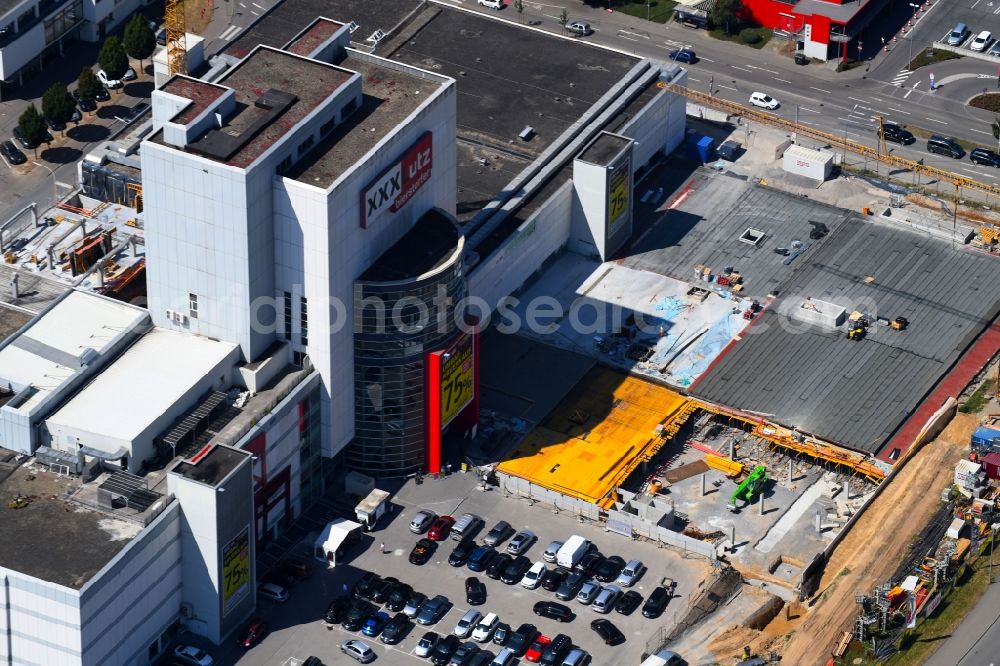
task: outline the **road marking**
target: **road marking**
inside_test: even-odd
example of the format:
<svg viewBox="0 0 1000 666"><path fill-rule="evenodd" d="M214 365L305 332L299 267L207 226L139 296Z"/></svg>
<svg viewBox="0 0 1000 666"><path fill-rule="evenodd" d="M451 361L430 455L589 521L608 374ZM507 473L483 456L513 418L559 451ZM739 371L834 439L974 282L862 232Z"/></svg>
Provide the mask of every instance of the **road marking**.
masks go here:
<svg viewBox="0 0 1000 666"><path fill-rule="evenodd" d="M254 16L259 16L259 13L256 11L251 9L250 14Z"/></svg>
<svg viewBox="0 0 1000 666"><path fill-rule="evenodd" d="M819 91L828 94L832 94L831 91L830 91L816 87L810 86L811 89Z"/></svg>
<svg viewBox="0 0 1000 666"><path fill-rule="evenodd" d="M718 83L714 85L718 88L723 88L737 92L737 89L723 84L718 84Z"/></svg>
<svg viewBox="0 0 1000 666"><path fill-rule="evenodd" d="M928 117L925 117L925 119L931 121L936 122L942 124L947 124L947 122L941 120Z"/></svg>
<svg viewBox="0 0 1000 666"><path fill-rule="evenodd" d="M751 70L740 67L739 66L731 65L733 68L750 73L752 73L752 71Z"/></svg>
<svg viewBox="0 0 1000 666"><path fill-rule="evenodd" d="M970 9L975 9L975 7L982 1L980 0L976 0L976 2L972 5ZM993 666L992 664L989 666Z"/></svg>
<svg viewBox="0 0 1000 666"><path fill-rule="evenodd" d="M234 25L227 28L220 36L220 40L227 41L234 37L240 30L240 26Z"/></svg>
<svg viewBox="0 0 1000 666"><path fill-rule="evenodd" d="M861 104L866 104L867 100L860 99L848 96L847 98Z"/></svg>
<svg viewBox="0 0 1000 666"><path fill-rule="evenodd" d="M760 67L757 67L752 65L748 65L750 68L774 74L778 74L779 72Z"/></svg>
<svg viewBox="0 0 1000 666"><path fill-rule="evenodd" d="M892 111L903 114L907 115L911 115L910 112L909 112L891 107L885 107Z"/></svg>
<svg viewBox="0 0 1000 666"><path fill-rule="evenodd" d="M619 35L620 38L623 39L635 42L636 42L640 41L636 38L623 35Z"/></svg>
<svg viewBox="0 0 1000 666"><path fill-rule="evenodd" d="M689 77L689 80L692 81L701 83L701 80L691 77Z"/></svg>
<svg viewBox="0 0 1000 666"><path fill-rule="evenodd" d="M259 9L264 10L265 8L259 4L255 2L252 2L253 6L258 8Z"/></svg>
<svg viewBox="0 0 1000 666"><path fill-rule="evenodd" d="M708 62L713 63L716 61L703 57L702 57L699 59Z"/></svg>
<svg viewBox="0 0 1000 666"><path fill-rule="evenodd" d="M649 35L647 34L638 33L622 29L618 31L619 36L623 34L631 35L635 37L650 39Z"/></svg>
<svg viewBox="0 0 1000 666"><path fill-rule="evenodd" d="M802 111L805 111L817 114L818 114L822 113L820 111L811 109L803 106L799 106L801 107L797 107Z"/></svg>
<svg viewBox="0 0 1000 666"><path fill-rule="evenodd" d="M815 127L816 125L817 124L807 121L801 120L800 119L799 124L804 124L806 125Z"/></svg>
<svg viewBox="0 0 1000 666"><path fill-rule="evenodd" d="M894 85L902 86L903 84L913 73L911 70L903 69L892 79L891 83Z"/></svg>
<svg viewBox="0 0 1000 666"><path fill-rule="evenodd" d="M960 169L968 173L971 173L976 175L980 175L979 171L972 170L964 167L960 167Z"/></svg>
<svg viewBox="0 0 1000 666"><path fill-rule="evenodd" d="M776 77L775 78L774 76L775 80L790 84L792 82L790 81Z"/></svg>
<svg viewBox="0 0 1000 666"><path fill-rule="evenodd" d="M972 131L979 133L990 135L992 135L992 133L972 128L968 128Z"/></svg>

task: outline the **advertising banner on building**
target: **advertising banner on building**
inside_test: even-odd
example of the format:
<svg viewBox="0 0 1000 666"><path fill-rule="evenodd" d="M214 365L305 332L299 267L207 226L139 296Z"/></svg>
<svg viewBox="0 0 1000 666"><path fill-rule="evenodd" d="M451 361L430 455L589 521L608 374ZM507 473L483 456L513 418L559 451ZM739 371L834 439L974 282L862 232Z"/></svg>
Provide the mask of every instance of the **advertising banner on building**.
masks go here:
<svg viewBox="0 0 1000 666"><path fill-rule="evenodd" d="M607 201L608 209L606 230L606 240L609 241L620 233L630 221L630 200L632 185L630 159L626 158L615 165L609 176Z"/></svg>
<svg viewBox="0 0 1000 666"><path fill-rule="evenodd" d="M445 427L474 399L474 372L473 353L474 337L466 334L458 343L442 356L441 373L441 426Z"/></svg>
<svg viewBox="0 0 1000 666"><path fill-rule="evenodd" d="M248 526L222 548L222 613L224 618L250 592L250 578L251 574L250 557L250 535Z"/></svg>
<svg viewBox="0 0 1000 666"><path fill-rule="evenodd" d="M385 169L361 193L361 228L367 228L387 213L394 213L401 209L430 178L432 171L432 132L425 132L396 162Z"/></svg>

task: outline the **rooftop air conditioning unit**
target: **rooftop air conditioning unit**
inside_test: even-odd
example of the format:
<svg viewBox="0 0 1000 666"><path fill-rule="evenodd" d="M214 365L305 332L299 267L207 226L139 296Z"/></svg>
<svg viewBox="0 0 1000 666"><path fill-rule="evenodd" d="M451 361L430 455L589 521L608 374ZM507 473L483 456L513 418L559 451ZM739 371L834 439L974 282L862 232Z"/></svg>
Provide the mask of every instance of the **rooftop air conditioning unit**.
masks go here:
<svg viewBox="0 0 1000 666"><path fill-rule="evenodd" d="M168 320L173 321L175 317L175 311L174 311L170 309L166 309L165 313Z"/></svg>
<svg viewBox="0 0 1000 666"><path fill-rule="evenodd" d="M180 615L182 618L189 619L193 618L194 615L192 606L188 603L181 603L180 608Z"/></svg>

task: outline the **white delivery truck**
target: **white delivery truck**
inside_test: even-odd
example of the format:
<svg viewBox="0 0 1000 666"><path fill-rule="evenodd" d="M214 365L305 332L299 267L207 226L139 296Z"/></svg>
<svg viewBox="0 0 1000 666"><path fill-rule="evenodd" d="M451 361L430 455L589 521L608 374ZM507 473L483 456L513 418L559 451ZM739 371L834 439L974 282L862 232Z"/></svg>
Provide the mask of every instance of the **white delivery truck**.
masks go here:
<svg viewBox="0 0 1000 666"><path fill-rule="evenodd" d="M557 554L557 565L570 569L577 565L591 547L591 542L579 535L573 535L567 540L559 550Z"/></svg>
<svg viewBox="0 0 1000 666"><path fill-rule="evenodd" d="M684 662L680 655L673 651L664 649L650 656L639 665L642 666L679 666Z"/></svg>

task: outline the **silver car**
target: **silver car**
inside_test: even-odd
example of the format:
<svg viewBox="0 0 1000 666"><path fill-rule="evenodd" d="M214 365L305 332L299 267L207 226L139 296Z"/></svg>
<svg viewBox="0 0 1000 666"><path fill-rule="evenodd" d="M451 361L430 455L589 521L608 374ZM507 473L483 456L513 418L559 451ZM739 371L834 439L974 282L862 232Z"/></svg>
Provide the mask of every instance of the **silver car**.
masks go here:
<svg viewBox="0 0 1000 666"><path fill-rule="evenodd" d="M550 543L543 553L543 559L547 562L552 563L556 562L558 552L563 545L564 542L556 540Z"/></svg>
<svg viewBox="0 0 1000 666"><path fill-rule="evenodd" d="M584 583L576 597L577 601L583 604L591 604L601 591L601 585L594 581L588 581Z"/></svg>
<svg viewBox="0 0 1000 666"><path fill-rule="evenodd" d="M518 533L511 539L506 548L507 552L515 556L523 554L537 539L536 535L527 529Z"/></svg>
<svg viewBox="0 0 1000 666"><path fill-rule="evenodd" d="M627 587L631 587L642 575L645 572L646 568L640 560L630 560L623 569L615 581L616 584Z"/></svg>
<svg viewBox="0 0 1000 666"><path fill-rule="evenodd" d="M483 616L481 612L471 608L459 621L456 625L453 631L454 635L460 638L467 638Z"/></svg>
<svg viewBox="0 0 1000 666"><path fill-rule="evenodd" d="M402 612L408 617L415 618L419 612L421 607L427 599L426 595L415 591L410 597L404 607Z"/></svg>
<svg viewBox="0 0 1000 666"><path fill-rule="evenodd" d="M410 531L416 534L422 534L427 531L432 523L437 517L436 513L426 510L419 510L414 516L409 525Z"/></svg>
<svg viewBox="0 0 1000 666"><path fill-rule="evenodd" d="M596 612L608 614L614 607L619 598L622 594L620 588L614 585L607 585L600 592L592 604L592 609Z"/></svg>
<svg viewBox="0 0 1000 666"><path fill-rule="evenodd" d="M423 604L416 618L416 622L421 625L429 625L438 622L448 609L450 602L444 595L438 595Z"/></svg>
<svg viewBox="0 0 1000 666"><path fill-rule="evenodd" d="M369 663L376 658L376 653L363 641L351 639L341 644L340 649L342 653L361 663Z"/></svg>

